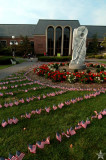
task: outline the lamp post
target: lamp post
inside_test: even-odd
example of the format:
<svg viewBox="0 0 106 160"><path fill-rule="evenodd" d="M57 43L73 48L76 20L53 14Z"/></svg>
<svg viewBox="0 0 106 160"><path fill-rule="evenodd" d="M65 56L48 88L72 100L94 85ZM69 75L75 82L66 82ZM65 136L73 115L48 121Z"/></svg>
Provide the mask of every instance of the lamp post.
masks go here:
<svg viewBox="0 0 106 160"><path fill-rule="evenodd" d="M15 36L12 36L13 41L10 42L11 47L13 44L14 48L12 50L13 57L15 57L15 45L19 45L17 44L19 43L14 40L15 38Z"/></svg>

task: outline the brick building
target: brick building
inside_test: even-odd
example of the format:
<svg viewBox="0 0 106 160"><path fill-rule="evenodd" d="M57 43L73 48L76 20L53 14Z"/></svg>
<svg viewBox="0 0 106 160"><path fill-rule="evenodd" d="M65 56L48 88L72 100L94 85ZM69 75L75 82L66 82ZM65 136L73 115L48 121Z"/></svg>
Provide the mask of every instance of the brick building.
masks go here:
<svg viewBox="0 0 106 160"><path fill-rule="evenodd" d="M73 30L78 27L81 26L78 20L52 20L40 19L37 24L0 24L0 43L5 46L9 46L10 44L10 42L16 42L21 43L20 35L24 36L28 36L29 39L34 48L35 53L37 54L41 54L45 52L50 56L57 55L57 53L62 53L60 54L64 56L67 55L71 55L72 53L72 42ZM92 36L97 33L98 39L100 43L104 38L104 34L106 33L106 26L83 25L86 26L88 29L87 44L92 41ZM15 36L15 39L12 39L12 36Z"/></svg>

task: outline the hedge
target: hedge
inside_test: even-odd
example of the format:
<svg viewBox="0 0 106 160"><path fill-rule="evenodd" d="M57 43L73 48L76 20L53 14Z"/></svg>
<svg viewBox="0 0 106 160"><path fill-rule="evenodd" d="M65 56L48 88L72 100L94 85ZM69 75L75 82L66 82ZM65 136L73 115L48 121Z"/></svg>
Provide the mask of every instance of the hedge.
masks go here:
<svg viewBox="0 0 106 160"><path fill-rule="evenodd" d="M7 65L11 64L11 60L9 59L13 59L13 61L16 61L16 64L20 63L17 61L11 56L0 56L0 65Z"/></svg>
<svg viewBox="0 0 106 160"><path fill-rule="evenodd" d="M60 57L46 56L40 56L42 57L38 57L39 62L40 61L47 62L61 62L70 61L72 57L70 56L64 56Z"/></svg>

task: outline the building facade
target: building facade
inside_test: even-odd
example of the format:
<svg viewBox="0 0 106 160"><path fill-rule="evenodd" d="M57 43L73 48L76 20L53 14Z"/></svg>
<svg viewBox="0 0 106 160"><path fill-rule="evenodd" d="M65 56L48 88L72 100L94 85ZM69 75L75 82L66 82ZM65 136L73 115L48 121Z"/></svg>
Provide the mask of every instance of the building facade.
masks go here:
<svg viewBox="0 0 106 160"><path fill-rule="evenodd" d="M48 55L49 56L56 56L58 52L59 53L63 56L67 56L72 54L72 44L73 30L78 27L81 26L78 20L52 20L40 19L37 24L0 24L0 43L5 46L9 46L10 44L10 42L18 42L18 44L22 42L21 41L20 36L28 36L29 39L34 48L34 52L37 54L43 54L45 51ZM87 45L92 41L92 36L95 34L97 34L99 42L103 41L104 37L104 35L106 32L106 26L99 26L83 25L86 26L88 28ZM12 36L15 36L15 38L13 41Z"/></svg>

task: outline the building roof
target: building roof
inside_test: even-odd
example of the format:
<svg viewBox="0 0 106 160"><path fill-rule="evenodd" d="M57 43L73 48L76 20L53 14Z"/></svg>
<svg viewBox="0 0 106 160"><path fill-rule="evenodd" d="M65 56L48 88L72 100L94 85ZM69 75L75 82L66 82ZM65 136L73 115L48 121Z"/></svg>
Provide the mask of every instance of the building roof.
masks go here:
<svg viewBox="0 0 106 160"><path fill-rule="evenodd" d="M0 24L0 37L9 37L14 36L19 37L20 35L24 36L33 37L33 36L35 32L36 25L34 24Z"/></svg>
<svg viewBox="0 0 106 160"><path fill-rule="evenodd" d="M76 28L80 26L80 24L78 20L52 20L48 19L50 20L46 19L40 19L37 24L35 32L35 35L45 35L46 28L50 25L55 26L60 26L58 25L64 26L68 25L72 27L72 29Z"/></svg>
<svg viewBox="0 0 106 160"><path fill-rule="evenodd" d="M97 33L97 38L102 39L104 38L104 34L106 33L106 26L101 26L89 25L85 25L88 29L88 34L87 38L92 38L93 35Z"/></svg>

